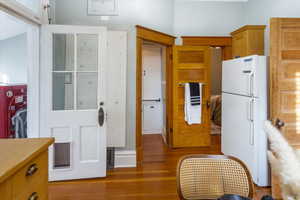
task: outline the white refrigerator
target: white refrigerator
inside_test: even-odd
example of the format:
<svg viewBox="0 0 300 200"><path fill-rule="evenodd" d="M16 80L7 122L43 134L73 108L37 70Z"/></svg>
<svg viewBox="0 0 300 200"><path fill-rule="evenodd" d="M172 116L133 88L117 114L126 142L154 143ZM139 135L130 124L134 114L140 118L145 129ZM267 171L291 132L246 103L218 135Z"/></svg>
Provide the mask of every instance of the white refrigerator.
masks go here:
<svg viewBox="0 0 300 200"><path fill-rule="evenodd" d="M246 164L252 175L253 181L259 186L269 186L270 184L269 165L268 167L267 152L268 144L266 134L263 129L264 120L267 120L268 107L267 100L268 95L267 88L267 58L264 56L256 56L256 55L225 61L223 62L222 69L222 132L221 145L222 153L239 158L241 160Z"/></svg>

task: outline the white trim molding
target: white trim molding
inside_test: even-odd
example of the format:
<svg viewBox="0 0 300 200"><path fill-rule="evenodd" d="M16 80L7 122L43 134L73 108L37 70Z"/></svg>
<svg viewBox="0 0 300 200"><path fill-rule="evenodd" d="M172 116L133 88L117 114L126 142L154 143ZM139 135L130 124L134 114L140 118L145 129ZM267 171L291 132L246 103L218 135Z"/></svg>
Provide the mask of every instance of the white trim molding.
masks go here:
<svg viewBox="0 0 300 200"><path fill-rule="evenodd" d="M134 150L116 150L115 153L115 168L135 167L136 167L136 151Z"/></svg>
<svg viewBox="0 0 300 200"><path fill-rule="evenodd" d="M14 0L0 0L0 10L2 10L14 16L21 17L21 19L24 19L29 22L36 24L41 24L41 10L42 8L39 11L38 9L38 13L34 13L33 11ZM40 6L41 7L42 7L42 3Z"/></svg>

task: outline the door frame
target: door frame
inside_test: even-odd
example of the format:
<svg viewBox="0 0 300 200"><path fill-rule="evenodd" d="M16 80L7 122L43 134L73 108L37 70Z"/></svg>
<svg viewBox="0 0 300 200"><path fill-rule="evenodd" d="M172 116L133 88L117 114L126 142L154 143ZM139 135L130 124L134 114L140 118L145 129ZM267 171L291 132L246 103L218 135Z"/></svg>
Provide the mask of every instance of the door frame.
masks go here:
<svg viewBox="0 0 300 200"><path fill-rule="evenodd" d="M222 49L222 58L223 60L227 60L232 59L232 37L230 36L181 36L183 45L190 46L202 46L221 47Z"/></svg>
<svg viewBox="0 0 300 200"><path fill-rule="evenodd" d="M172 99L170 98L172 95L172 48L175 43L176 37L151 29L138 25L136 25L136 156L137 166L140 166L143 160L143 153L142 130L142 71L142 46L144 41L148 41L156 43L162 45L166 47L166 86L167 90L166 99L166 106L167 114L166 112L167 122L167 138L166 138L168 145L170 140L170 132L172 129L171 124L172 118Z"/></svg>
<svg viewBox="0 0 300 200"><path fill-rule="evenodd" d="M38 138L40 135L39 126L40 128L40 109L39 105L40 101L40 97L39 93L40 89L39 84L40 86L40 72L39 74L40 68L40 27L39 23L30 20L25 16L22 15L17 12L19 10L15 6L10 4L8 5L3 5L2 1L0 0L0 12L4 12L8 15L13 17L25 24L26 24L26 43L27 61L26 65L27 75L27 123L28 127L27 133L29 138Z"/></svg>
<svg viewBox="0 0 300 200"><path fill-rule="evenodd" d="M28 137L32 138L36 138L40 137L40 33L40 27L37 25L28 23L27 34L27 47L28 57L27 64L28 62L27 71L27 97L28 101L27 108L28 113L27 117L28 125Z"/></svg>

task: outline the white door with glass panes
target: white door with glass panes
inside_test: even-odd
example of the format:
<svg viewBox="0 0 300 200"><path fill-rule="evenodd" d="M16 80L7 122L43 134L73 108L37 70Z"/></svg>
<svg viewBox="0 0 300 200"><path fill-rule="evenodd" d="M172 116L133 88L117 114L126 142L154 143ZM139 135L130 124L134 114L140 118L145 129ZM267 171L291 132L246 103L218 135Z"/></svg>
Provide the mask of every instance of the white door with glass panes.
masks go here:
<svg viewBox="0 0 300 200"><path fill-rule="evenodd" d="M102 177L106 176L106 129L105 108L106 104L105 99L105 83L106 47L107 41L106 37L107 31L105 27L72 26L48 25L42 27L42 52L41 75L41 101L40 105L41 113L41 124L40 129L41 137L55 137L55 143L49 150L49 181L87 178Z"/></svg>

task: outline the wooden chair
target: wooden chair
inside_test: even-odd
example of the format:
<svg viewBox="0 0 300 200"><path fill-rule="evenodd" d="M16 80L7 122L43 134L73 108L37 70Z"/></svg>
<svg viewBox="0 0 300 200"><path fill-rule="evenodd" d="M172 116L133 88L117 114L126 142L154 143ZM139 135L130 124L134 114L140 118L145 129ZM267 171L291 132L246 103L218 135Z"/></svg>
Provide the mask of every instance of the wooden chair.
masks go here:
<svg viewBox="0 0 300 200"><path fill-rule="evenodd" d="M180 199L184 200L209 199L216 199L225 194L235 194L246 197L253 198L254 192L254 188L252 178L249 171L243 162L236 158L230 156L216 155L190 155L184 157L179 161L177 171L177 188Z"/></svg>

